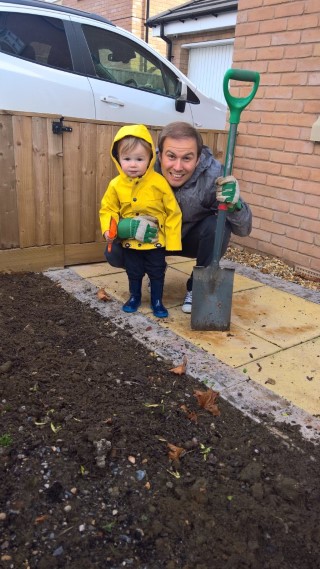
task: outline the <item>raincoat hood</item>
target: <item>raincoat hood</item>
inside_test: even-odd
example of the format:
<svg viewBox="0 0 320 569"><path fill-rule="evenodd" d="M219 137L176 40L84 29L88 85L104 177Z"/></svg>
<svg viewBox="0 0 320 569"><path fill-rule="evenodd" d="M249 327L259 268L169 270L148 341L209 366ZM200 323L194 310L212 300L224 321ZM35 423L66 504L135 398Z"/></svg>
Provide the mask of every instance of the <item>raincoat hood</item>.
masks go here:
<svg viewBox="0 0 320 569"><path fill-rule="evenodd" d="M128 125L121 127L115 137L112 145L110 151L111 157L118 171L120 176L127 178L126 174L123 171L118 160L118 155L117 150L118 144L120 140L126 137L134 137L139 138L145 141L150 144L151 148L151 159L148 167L145 174L141 177L147 176L148 172L152 170L155 163L156 157L156 153L154 144L151 136L147 128L144 125L138 124L136 125Z"/></svg>

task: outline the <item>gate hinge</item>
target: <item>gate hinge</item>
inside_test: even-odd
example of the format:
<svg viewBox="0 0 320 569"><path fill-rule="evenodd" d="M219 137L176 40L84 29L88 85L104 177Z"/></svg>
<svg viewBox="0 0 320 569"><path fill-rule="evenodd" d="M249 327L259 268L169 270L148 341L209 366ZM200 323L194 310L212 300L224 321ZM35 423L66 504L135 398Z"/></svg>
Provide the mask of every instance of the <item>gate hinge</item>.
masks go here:
<svg viewBox="0 0 320 569"><path fill-rule="evenodd" d="M72 132L72 128L70 127L64 126L63 123L64 117L61 117L59 121L53 121L52 124L52 132L55 134L61 134L64 132Z"/></svg>

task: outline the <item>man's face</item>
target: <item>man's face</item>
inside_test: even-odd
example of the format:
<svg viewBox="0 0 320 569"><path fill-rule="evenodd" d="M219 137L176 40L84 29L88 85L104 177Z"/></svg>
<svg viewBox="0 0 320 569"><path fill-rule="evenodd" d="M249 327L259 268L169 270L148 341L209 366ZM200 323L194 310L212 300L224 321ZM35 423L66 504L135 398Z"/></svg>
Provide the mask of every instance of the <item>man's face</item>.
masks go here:
<svg viewBox="0 0 320 569"><path fill-rule="evenodd" d="M161 164L161 172L172 188L178 188L184 184L190 179L199 161L197 154L197 144L195 139L191 138L185 138L178 140L169 137L164 139L163 150L159 157Z"/></svg>

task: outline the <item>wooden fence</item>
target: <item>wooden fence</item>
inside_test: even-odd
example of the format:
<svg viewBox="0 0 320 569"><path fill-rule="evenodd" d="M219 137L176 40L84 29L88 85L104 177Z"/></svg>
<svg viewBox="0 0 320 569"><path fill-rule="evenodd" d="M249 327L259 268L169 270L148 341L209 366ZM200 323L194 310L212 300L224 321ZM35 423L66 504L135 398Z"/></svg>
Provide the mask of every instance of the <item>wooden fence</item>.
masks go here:
<svg viewBox="0 0 320 569"><path fill-rule="evenodd" d="M72 119L65 119L63 125L73 128L71 132L53 134L53 121L58 121L61 117L0 111L0 271L36 271L104 260L103 252L105 247L101 234L98 213L102 196L110 179L116 175L115 168L109 156L109 150L113 139L121 124ZM204 141L212 150L215 156L223 163L227 144L227 131L200 130ZM156 145L160 127L151 127L150 130Z"/></svg>

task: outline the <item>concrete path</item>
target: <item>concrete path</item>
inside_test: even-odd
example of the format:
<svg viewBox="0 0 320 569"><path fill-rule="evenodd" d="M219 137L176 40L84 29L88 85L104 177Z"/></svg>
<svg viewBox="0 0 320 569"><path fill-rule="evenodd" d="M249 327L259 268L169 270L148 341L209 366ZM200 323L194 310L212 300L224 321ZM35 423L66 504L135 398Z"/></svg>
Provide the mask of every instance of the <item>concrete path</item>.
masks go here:
<svg viewBox="0 0 320 569"><path fill-rule="evenodd" d="M229 332L206 332L192 331L190 327L190 316L181 311L187 277L191 272L194 261L179 257L169 257L166 277L164 303L169 311L168 319L156 319L150 310L147 284L143 283L143 301L138 313L127 315L121 309L122 303L128 299L128 281L124 271L110 267L107 263L85 265L46 273L50 278L61 283L64 288L105 316L111 317L117 326L131 330L133 336L158 355L175 364L181 363L184 355L188 360L187 372L217 390L233 404L256 420L280 424L286 422L297 424L305 437L312 440L320 440L320 292L311 291L269 275L226 261L221 264L236 268L232 309L231 328ZM96 293L99 288L104 288L115 300L105 303L97 300Z"/></svg>

